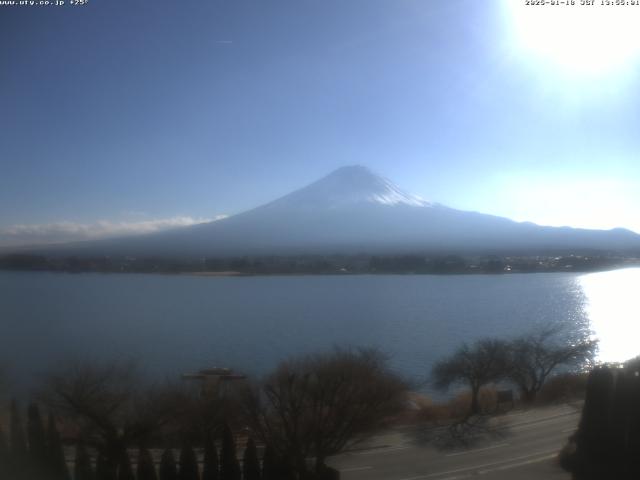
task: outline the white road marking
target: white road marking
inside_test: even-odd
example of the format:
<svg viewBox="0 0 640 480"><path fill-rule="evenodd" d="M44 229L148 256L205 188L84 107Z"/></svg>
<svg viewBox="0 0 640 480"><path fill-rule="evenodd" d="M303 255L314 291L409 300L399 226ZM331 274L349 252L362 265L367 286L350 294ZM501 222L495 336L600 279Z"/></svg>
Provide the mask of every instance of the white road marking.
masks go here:
<svg viewBox="0 0 640 480"><path fill-rule="evenodd" d="M554 450L535 453L512 458L508 460L504 460L500 461L477 465L452 470L434 473L425 475L406 478L400 480L421 480L464 472L472 472L487 467L501 466L505 469L527 464L526 462L520 463L510 466L504 464L518 460L531 459L542 455L546 455L546 457L529 461L533 463L545 460L553 457L557 455L557 449ZM452 477L446 477L440 480L450 479Z"/></svg>
<svg viewBox="0 0 640 480"><path fill-rule="evenodd" d="M479 452L493 449L510 445L509 443L503 443L501 444L491 445L491 446L475 449L473 449L451 453L444 456L448 457L457 456L466 454L471 453Z"/></svg>
<svg viewBox="0 0 640 480"><path fill-rule="evenodd" d="M553 418L548 419L536 421L537 422L519 424L513 426L509 425L502 427L511 431L519 431L533 429L542 427L546 427L548 423L557 423L559 419Z"/></svg>
<svg viewBox="0 0 640 480"><path fill-rule="evenodd" d="M351 472L360 471L372 469L374 468L371 466L363 466L361 467L354 467L342 469L341 468L340 472Z"/></svg>
<svg viewBox="0 0 640 480"><path fill-rule="evenodd" d="M513 464L510 464L490 469L482 470L478 472L481 475L492 472L506 470L539 462L554 458L557 456L557 452L555 453L538 458Z"/></svg>
<svg viewBox="0 0 640 480"><path fill-rule="evenodd" d="M549 422L556 421L563 417L570 417L578 415L581 412L572 412L568 413L564 413L551 416L547 417L542 417L522 422L510 424L506 423L504 424L504 428L509 428L516 429L519 427L521 427L542 424L545 424Z"/></svg>
<svg viewBox="0 0 640 480"><path fill-rule="evenodd" d="M368 451L355 453L352 455L374 455L393 452L403 450L410 448L409 446L400 446L398 447L391 447L387 448Z"/></svg>

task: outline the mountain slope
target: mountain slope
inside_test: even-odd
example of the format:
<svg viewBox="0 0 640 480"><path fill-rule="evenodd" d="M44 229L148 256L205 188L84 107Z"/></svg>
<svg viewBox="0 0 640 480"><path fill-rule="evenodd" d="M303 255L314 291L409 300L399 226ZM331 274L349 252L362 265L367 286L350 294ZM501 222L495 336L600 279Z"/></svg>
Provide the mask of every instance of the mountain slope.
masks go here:
<svg viewBox="0 0 640 480"><path fill-rule="evenodd" d="M180 255L191 256L339 253L367 252L373 253L430 252L525 253L588 250L622 251L640 250L640 235L624 229L605 231L536 226L530 223L518 223L502 217L458 210L427 201L403 191L391 182L360 166L340 168L317 182L255 209L217 221L145 236L83 243L72 248L79 253L144 256Z"/></svg>

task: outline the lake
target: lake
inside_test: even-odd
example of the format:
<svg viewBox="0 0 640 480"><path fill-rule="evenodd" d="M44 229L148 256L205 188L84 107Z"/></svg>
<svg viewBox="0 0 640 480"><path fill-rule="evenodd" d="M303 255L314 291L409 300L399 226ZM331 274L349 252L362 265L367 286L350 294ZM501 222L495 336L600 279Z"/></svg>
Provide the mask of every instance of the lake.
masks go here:
<svg viewBox="0 0 640 480"><path fill-rule="evenodd" d="M275 366L278 361L291 355L325 349L335 345L378 346L390 355L393 368L418 381L425 380L434 361L452 352L460 343L486 336L506 337L522 333L541 323L565 322L571 332L588 326L601 341L600 359L617 362L639 354L638 291L640 268L588 274L560 273L529 274L437 276L425 275L208 277L180 275L82 274L0 272L0 361L7 365L16 389L32 383L35 377L70 359L137 359L149 374L173 376L211 366L229 366L251 375L261 375Z"/></svg>

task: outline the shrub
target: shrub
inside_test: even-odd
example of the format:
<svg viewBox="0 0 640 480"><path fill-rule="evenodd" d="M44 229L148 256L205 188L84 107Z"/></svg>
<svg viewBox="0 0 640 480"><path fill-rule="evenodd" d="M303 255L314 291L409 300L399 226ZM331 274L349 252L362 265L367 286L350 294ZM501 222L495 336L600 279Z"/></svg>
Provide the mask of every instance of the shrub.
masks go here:
<svg viewBox="0 0 640 480"><path fill-rule="evenodd" d="M91 463L91 459L87 451L82 443L78 443L76 446L75 460L74 471L74 480L94 480L94 474Z"/></svg>
<svg viewBox="0 0 640 480"><path fill-rule="evenodd" d="M257 452L256 446L253 440L249 437L245 450L243 460L243 476L244 480L260 480L260 467Z"/></svg>
<svg viewBox="0 0 640 480"><path fill-rule="evenodd" d="M184 445L181 450L180 457L180 465L178 479L181 480L198 480L199 476L197 460L195 453L193 449L190 445Z"/></svg>
<svg viewBox="0 0 640 480"><path fill-rule="evenodd" d="M49 413L47 435L48 459L48 469L51 474L51 480L69 480L69 474L64 453L63 447L57 427L54 416Z"/></svg>
<svg viewBox="0 0 640 480"><path fill-rule="evenodd" d="M565 373L550 378L540 391L537 398L537 404L546 404L564 402L573 399L583 398L586 390L587 374L579 373Z"/></svg>
<svg viewBox="0 0 640 480"><path fill-rule="evenodd" d="M27 432L29 448L29 460L33 471L43 476L46 471L47 455L45 431L39 409L36 404L30 404L28 408L27 425Z"/></svg>
<svg viewBox="0 0 640 480"><path fill-rule="evenodd" d="M465 417L468 413L473 399L470 391L463 391L450 400L447 405L450 413L450 418L460 418ZM478 413L483 414L492 413L496 411L497 399L497 391L495 387L491 385L486 387L481 388L478 393Z"/></svg>
<svg viewBox="0 0 640 480"><path fill-rule="evenodd" d="M210 435L207 435L205 442L202 480L219 480L219 464L217 450L214 442Z"/></svg>
<svg viewBox="0 0 640 480"><path fill-rule="evenodd" d="M135 480L135 478L128 453L126 449L122 454L119 464L118 471L118 480Z"/></svg>
<svg viewBox="0 0 640 480"><path fill-rule="evenodd" d="M235 442L234 439L233 434L228 424L225 424L223 431L221 462L221 476L222 480L240 480L241 476L240 466L237 458Z"/></svg>
<svg viewBox="0 0 640 480"><path fill-rule="evenodd" d="M175 458L172 449L166 449L161 456L161 460L159 472L159 480L178 480L178 476Z"/></svg>
<svg viewBox="0 0 640 480"><path fill-rule="evenodd" d="M145 448L141 448L138 455L137 476L137 480L157 480L156 472L153 460L149 451Z"/></svg>

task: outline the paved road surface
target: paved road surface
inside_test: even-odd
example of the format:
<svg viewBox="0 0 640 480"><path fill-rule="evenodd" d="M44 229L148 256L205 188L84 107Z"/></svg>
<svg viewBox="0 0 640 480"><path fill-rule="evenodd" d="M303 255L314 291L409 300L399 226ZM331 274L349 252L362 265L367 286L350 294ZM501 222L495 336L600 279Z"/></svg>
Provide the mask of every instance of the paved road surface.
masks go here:
<svg viewBox="0 0 640 480"><path fill-rule="evenodd" d="M488 429L489 434L483 434L474 444L467 447L456 446L446 448L435 446L450 437L443 431L427 434L419 429L396 430L373 438L361 448L331 459L330 464L341 471L342 480L454 480L477 476L485 480L567 480L571 477L556 464L557 453L577 426L580 412L577 406L563 405L507 414L493 418Z"/></svg>

